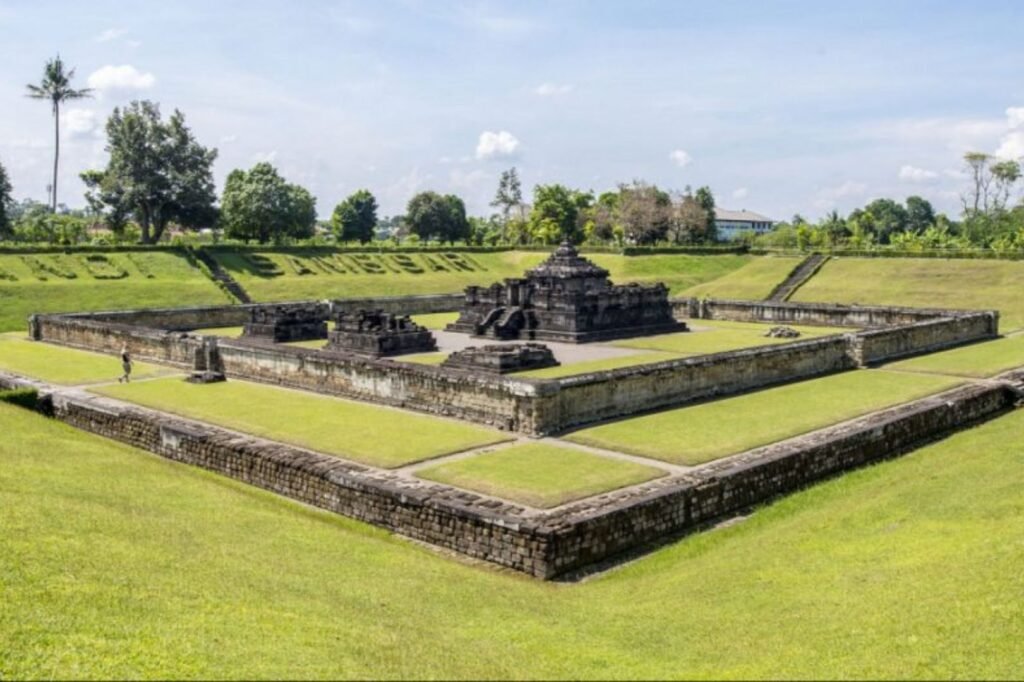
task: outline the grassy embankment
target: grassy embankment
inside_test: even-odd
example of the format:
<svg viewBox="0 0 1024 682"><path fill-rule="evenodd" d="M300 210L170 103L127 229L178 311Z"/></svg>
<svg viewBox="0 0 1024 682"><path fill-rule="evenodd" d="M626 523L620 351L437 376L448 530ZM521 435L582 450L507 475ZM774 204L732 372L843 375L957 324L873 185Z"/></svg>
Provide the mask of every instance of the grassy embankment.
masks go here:
<svg viewBox="0 0 1024 682"><path fill-rule="evenodd" d="M30 314L40 312L71 312L193 305L222 304L230 302L230 298L182 255L168 252L137 252L131 253L90 254L98 260L87 261L88 254L0 254L0 332L26 330L26 319Z"/></svg>
<svg viewBox="0 0 1024 682"><path fill-rule="evenodd" d="M1024 437L1024 411L1013 414L893 461L852 473L759 509L741 525L688 537L619 570L573 585L548 584L454 560L372 528L92 436L14 407L0 405L0 604L0 677L6 678L709 678L1020 678L1024 673L1024 460L1018 445Z"/></svg>

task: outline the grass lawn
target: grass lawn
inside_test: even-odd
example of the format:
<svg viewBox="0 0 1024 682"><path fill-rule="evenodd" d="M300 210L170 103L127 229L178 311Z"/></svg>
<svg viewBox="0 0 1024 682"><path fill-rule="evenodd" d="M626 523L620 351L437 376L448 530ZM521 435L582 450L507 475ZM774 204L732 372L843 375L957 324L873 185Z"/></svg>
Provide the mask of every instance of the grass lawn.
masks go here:
<svg viewBox="0 0 1024 682"><path fill-rule="evenodd" d="M647 352L621 357L617 357L563 364L559 366L516 373L508 376L529 378L548 379L558 378L639 365L655 363L676 358L681 356L677 354L660 352Z"/></svg>
<svg viewBox="0 0 1024 682"><path fill-rule="evenodd" d="M972 377L989 377L1008 370L1024 366L1024 336L1014 336L970 345L950 350L917 357L889 364L885 368L890 369L931 372Z"/></svg>
<svg viewBox="0 0 1024 682"><path fill-rule="evenodd" d="M664 470L564 447L537 443L514 446L436 465L415 472L418 477L475 491L534 507L545 508L554 507L575 500L650 480L665 474Z"/></svg>
<svg viewBox="0 0 1024 682"><path fill-rule="evenodd" d="M180 254L163 252L141 252L129 254L120 253L102 254L109 264L102 267L126 273L125 277L118 279L96 279L87 268L82 254L23 254L36 262L76 277L69 279L43 272L46 280L41 282L22 255L0 255L0 271L17 278L13 282L0 277L0 331L26 330L28 315L38 312L71 312L196 305L226 304L230 298Z"/></svg>
<svg viewBox="0 0 1024 682"><path fill-rule="evenodd" d="M204 335L234 338L238 338L242 336L244 327L240 326L233 327L225 327L207 328L195 329L192 333L199 335Z"/></svg>
<svg viewBox="0 0 1024 682"><path fill-rule="evenodd" d="M491 429L352 401L235 380L216 384L196 385L175 378L127 385L113 385L95 388L95 392L149 407L189 417L263 437L293 444L375 466L394 467L429 458L508 440L507 436Z"/></svg>
<svg viewBox="0 0 1024 682"><path fill-rule="evenodd" d="M264 268L262 275L250 256L228 252L212 253L257 301L294 300L309 298L347 298L459 292L471 284L487 285L511 277L518 277L547 257L546 253L516 252L462 254L461 267L454 266L437 254L406 254L411 264L422 272L410 272L403 269L395 259L395 254L370 254L370 266L378 270L376 274L360 273L349 255L335 256L323 251L283 255L269 250L257 254ZM662 255L631 257L609 254L587 254L596 262L609 269L612 279L618 283L633 281L664 281L675 294L721 276L750 262L755 257L735 255ZM339 267L347 271L343 274L330 270ZM279 273L268 277L267 272Z"/></svg>
<svg viewBox="0 0 1024 682"><path fill-rule="evenodd" d="M914 375L876 370L856 370L836 375L799 382L743 395L621 420L573 432L567 436L568 440L614 450L647 456L679 464L694 465L795 436L947 389L961 382L958 378L927 375Z"/></svg>
<svg viewBox="0 0 1024 682"><path fill-rule="evenodd" d="M0 678L28 678L733 678L1019 678L1024 676L1024 462L1024 412L1017 412L894 461L845 475L760 509L740 525L688 537L622 568L577 585L548 584L456 561L364 525L252 489L195 468L172 463L0 404L0 601Z"/></svg>
<svg viewBox="0 0 1024 682"><path fill-rule="evenodd" d="M440 365L450 354L446 352L428 352L426 353L419 353L396 356L391 359L396 361L427 365Z"/></svg>
<svg viewBox="0 0 1024 682"><path fill-rule="evenodd" d="M1024 298L1018 294L1024 287L1024 262L988 260L948 260L924 258L831 258L814 277L797 291L793 301L833 302L975 309L997 309L1001 311L1001 332L1007 332L1024 327Z"/></svg>
<svg viewBox="0 0 1024 682"><path fill-rule="evenodd" d="M22 332L0 334L0 369L52 383L68 385L110 381L116 381L122 372L120 358L116 355L107 355L31 341L27 340ZM142 362L135 362L132 377L137 379L172 373L176 370Z"/></svg>
<svg viewBox="0 0 1024 682"><path fill-rule="evenodd" d="M761 257L753 259L743 266L721 277L686 290L683 295L704 298L724 298L754 300L766 299L775 287L787 278L792 271L804 259L797 257Z"/></svg>
<svg viewBox="0 0 1024 682"><path fill-rule="evenodd" d="M694 331L635 338L612 342L618 346L654 350L687 355L706 354L759 346L780 344L794 341L794 339L768 338L764 335L775 325L769 324L706 320L686 320L692 329L701 328ZM801 333L801 340L850 331L844 328L788 325Z"/></svg>
<svg viewBox="0 0 1024 682"><path fill-rule="evenodd" d="M442 313L422 314L412 315L413 322L432 330L443 330L447 325L455 322L459 316L459 312L446 312Z"/></svg>

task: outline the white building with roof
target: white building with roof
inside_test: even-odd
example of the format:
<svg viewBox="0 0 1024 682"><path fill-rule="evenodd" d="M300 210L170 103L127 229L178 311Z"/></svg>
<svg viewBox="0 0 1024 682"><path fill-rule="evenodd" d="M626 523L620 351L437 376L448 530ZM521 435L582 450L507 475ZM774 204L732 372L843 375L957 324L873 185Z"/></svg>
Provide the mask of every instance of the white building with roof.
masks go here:
<svg viewBox="0 0 1024 682"><path fill-rule="evenodd" d="M769 232L773 229L775 221L765 216L745 209L737 211L715 207L715 222L718 241L732 241L738 238L743 232L752 232L759 235Z"/></svg>

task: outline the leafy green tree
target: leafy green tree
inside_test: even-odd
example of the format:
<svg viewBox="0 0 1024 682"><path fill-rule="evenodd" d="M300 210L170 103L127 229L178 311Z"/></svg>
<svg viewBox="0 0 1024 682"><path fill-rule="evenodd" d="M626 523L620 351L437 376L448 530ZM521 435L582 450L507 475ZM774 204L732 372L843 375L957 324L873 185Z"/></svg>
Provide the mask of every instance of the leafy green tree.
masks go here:
<svg viewBox="0 0 1024 682"><path fill-rule="evenodd" d="M212 166L218 151L201 146L185 123L184 115L177 109L164 123L157 104L147 101L135 101L123 109L115 108L106 125L107 141L106 150L110 155L107 167L101 171L88 171L80 175L87 187L86 198L92 208L105 213L108 223L113 227L122 226L129 215L140 225L142 244L153 244L160 240L167 226L173 222L183 227L192 228L212 225L217 217Z"/></svg>
<svg viewBox="0 0 1024 682"><path fill-rule="evenodd" d="M881 198L873 201L867 205L865 210L873 217L874 234L879 243L885 244L889 242L890 235L906 231L909 218L907 210L900 204L891 199Z"/></svg>
<svg viewBox="0 0 1024 682"><path fill-rule="evenodd" d="M705 213L706 219L706 226L703 240L707 242L713 242L717 240L716 223L716 204L711 188L704 186L697 189L694 195L694 197L699 205Z"/></svg>
<svg viewBox="0 0 1024 682"><path fill-rule="evenodd" d="M584 236L583 225L580 220L581 211L589 207L592 195L567 188L559 183L548 185L537 185L534 190L534 202L528 221L528 230L534 240L547 244L551 244L566 240L575 243L580 243Z"/></svg>
<svg viewBox="0 0 1024 682"><path fill-rule="evenodd" d="M930 227L934 225L936 219L933 207L928 201L919 196L911 196L906 199L906 230L916 233L922 233Z"/></svg>
<svg viewBox="0 0 1024 682"><path fill-rule="evenodd" d="M374 236L374 232L378 222L377 215L377 203L373 194L364 189L355 192L335 207L331 220L332 229L339 240L344 242L357 241L364 244L370 242Z"/></svg>
<svg viewBox="0 0 1024 682"><path fill-rule="evenodd" d="M221 201L221 223L228 237L250 241L255 240L262 244L272 240L278 244L288 238L300 239L314 236L316 221L315 199L306 189L286 182L271 164L262 161L248 171L235 169L228 175Z"/></svg>
<svg viewBox="0 0 1024 682"><path fill-rule="evenodd" d="M997 211L1005 210L1015 184L1021 177L1021 164L1014 160L1004 160L992 164L990 168L993 186L993 208Z"/></svg>
<svg viewBox="0 0 1024 682"><path fill-rule="evenodd" d="M28 91L27 95L32 98L50 101L55 127L55 142L53 172L51 191L51 211L55 213L57 209L58 181L58 172L60 145L60 107L63 102L90 97L91 89L76 89L71 87L71 82L75 74L74 68L65 71L65 65L58 54L53 60L48 60L44 68L44 74L39 84L30 84L26 86Z"/></svg>
<svg viewBox="0 0 1024 682"><path fill-rule="evenodd" d="M432 191L425 191L414 196L407 205L406 220L411 233L424 240L435 239L452 243L470 238L471 229L464 203L460 198L454 195L441 195Z"/></svg>
<svg viewBox="0 0 1024 682"><path fill-rule="evenodd" d="M824 231L829 243L834 246L844 241L850 234L846 221L839 215L838 211L833 210L821 221L821 227Z"/></svg>
<svg viewBox="0 0 1024 682"><path fill-rule="evenodd" d="M0 164L0 239L5 239L11 237L11 232L12 222L10 213L13 207L13 202L11 197L12 187L6 170L2 164Z"/></svg>

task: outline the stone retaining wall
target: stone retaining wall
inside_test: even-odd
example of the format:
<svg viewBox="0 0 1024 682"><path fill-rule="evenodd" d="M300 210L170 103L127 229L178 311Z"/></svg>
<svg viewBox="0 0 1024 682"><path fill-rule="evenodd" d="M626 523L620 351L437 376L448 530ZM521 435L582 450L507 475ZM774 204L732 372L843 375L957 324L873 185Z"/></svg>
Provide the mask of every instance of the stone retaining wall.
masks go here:
<svg viewBox="0 0 1024 682"><path fill-rule="evenodd" d="M0 389L34 387L55 417L81 429L145 449L172 460L192 464L276 493L411 537L542 578L552 578L671 535L688 531L850 468L891 457L954 430L1001 414L1012 406L1021 393L1020 378L971 385L804 436L719 461L683 474L585 500L550 512L535 512L438 484L402 479L392 473L349 463L330 456L246 436L120 402L29 381L0 373Z"/></svg>
<svg viewBox="0 0 1024 682"><path fill-rule="evenodd" d="M376 359L363 359L340 353L209 337L205 342L216 346L226 375L347 397L465 419L534 436L545 435L597 421L817 376L990 338L997 333L998 313L935 310L893 309L766 302L745 302L690 299L686 306L711 319L753 318L761 313L773 322L797 322L835 325L859 322L878 326L888 319L897 325L794 342L660 362L550 380L480 375L476 372ZM31 335L38 340L116 354L125 343L138 359L206 370L203 337L127 324L140 321L167 326L214 326L200 316L209 310L219 323L226 320L225 307L95 314L32 316ZM433 305L444 297L413 297L415 301L401 307ZM234 306L230 314L248 310L252 306Z"/></svg>
<svg viewBox="0 0 1024 682"><path fill-rule="evenodd" d="M997 334L999 313L993 310L983 311L971 311L947 309L912 308L892 306L870 306L815 303L799 303L787 301L754 301L723 299L682 298L673 300L675 314L680 317L737 321L861 328L878 328L912 324L935 319L979 315L987 316L990 320L990 334Z"/></svg>

